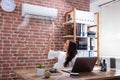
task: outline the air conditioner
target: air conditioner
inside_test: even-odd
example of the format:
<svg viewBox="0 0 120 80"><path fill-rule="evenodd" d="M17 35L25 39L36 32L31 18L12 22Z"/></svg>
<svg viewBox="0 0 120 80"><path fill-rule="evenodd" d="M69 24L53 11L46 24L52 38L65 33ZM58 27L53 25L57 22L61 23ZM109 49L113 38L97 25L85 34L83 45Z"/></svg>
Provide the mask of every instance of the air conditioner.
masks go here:
<svg viewBox="0 0 120 80"><path fill-rule="evenodd" d="M57 18L57 10L58 9L45 7L34 5L24 3L23 5L22 3L22 16L24 17L35 18L39 18L43 19L52 20L56 18Z"/></svg>

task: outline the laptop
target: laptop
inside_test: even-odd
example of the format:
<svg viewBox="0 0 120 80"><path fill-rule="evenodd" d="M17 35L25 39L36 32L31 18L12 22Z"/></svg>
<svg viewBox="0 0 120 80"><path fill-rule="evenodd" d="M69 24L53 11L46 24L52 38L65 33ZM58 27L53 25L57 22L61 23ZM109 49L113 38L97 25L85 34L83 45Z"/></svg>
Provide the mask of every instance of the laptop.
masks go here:
<svg viewBox="0 0 120 80"><path fill-rule="evenodd" d="M88 72L91 72L93 69L98 58L99 57L78 57L78 59L77 57L73 67L72 66L72 70L64 69L62 71L70 73L72 72L73 73Z"/></svg>

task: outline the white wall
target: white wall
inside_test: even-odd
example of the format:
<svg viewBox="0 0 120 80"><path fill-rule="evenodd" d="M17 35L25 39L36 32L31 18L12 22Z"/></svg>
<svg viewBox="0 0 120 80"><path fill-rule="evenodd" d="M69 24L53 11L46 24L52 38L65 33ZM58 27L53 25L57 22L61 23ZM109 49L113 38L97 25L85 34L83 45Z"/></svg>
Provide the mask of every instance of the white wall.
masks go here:
<svg viewBox="0 0 120 80"><path fill-rule="evenodd" d="M120 57L120 0L119 2L115 2L105 5L101 7L98 7L98 4L93 3L90 5L91 9L90 9L93 13L93 11L95 12L99 11L100 13L100 54L103 56L111 56Z"/></svg>

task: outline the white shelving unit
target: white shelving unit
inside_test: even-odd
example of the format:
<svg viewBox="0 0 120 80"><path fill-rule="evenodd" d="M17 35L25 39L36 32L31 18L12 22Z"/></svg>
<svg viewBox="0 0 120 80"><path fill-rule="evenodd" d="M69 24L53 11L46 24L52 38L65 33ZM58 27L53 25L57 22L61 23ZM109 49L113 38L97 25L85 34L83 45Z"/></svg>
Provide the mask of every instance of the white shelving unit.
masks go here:
<svg viewBox="0 0 120 80"><path fill-rule="evenodd" d="M74 40L78 42L79 44L83 44L87 45L87 48L82 50L81 48L80 51L87 52L85 51L90 52L88 51L96 52L96 56L100 57L99 56L99 13L95 13L84 11L76 10L76 8L74 8L74 9L66 13L65 17L66 19L65 23L62 24L66 27L65 28L66 35L62 36L64 38L69 39L69 38ZM78 28L77 30L78 27L76 26L80 24L84 24L85 28L86 28L85 31L86 31L84 36L80 35L82 34L81 30L82 32L83 27L82 29L82 26L80 26L81 28L80 27L80 31L81 29L80 34L79 36L77 33ZM96 36L92 37L89 37L87 33L87 32L91 30L92 28L96 28ZM95 44L97 44L97 50L92 49L95 47ZM95 43L94 44L95 40L97 40L97 43ZM68 33L70 32L74 32L72 34ZM72 30L69 29L72 28ZM91 42L89 41L92 40ZM81 46L83 45L78 45ZM91 46L92 44L92 48Z"/></svg>

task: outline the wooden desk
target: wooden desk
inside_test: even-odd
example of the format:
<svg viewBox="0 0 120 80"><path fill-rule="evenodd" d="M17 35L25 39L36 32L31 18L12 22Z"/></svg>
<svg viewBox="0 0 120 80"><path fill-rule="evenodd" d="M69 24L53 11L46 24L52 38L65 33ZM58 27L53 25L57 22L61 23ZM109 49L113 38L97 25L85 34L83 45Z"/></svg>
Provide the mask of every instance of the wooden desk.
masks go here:
<svg viewBox="0 0 120 80"><path fill-rule="evenodd" d="M24 80L120 80L120 70L112 69L107 70L107 72L102 72L98 70L95 70L91 72L80 73L80 76L71 76L67 73L61 71L62 74L60 75L55 76L51 76L49 79L45 79L42 77L37 76L37 73L35 69L21 69L17 70L14 70L15 73Z"/></svg>

